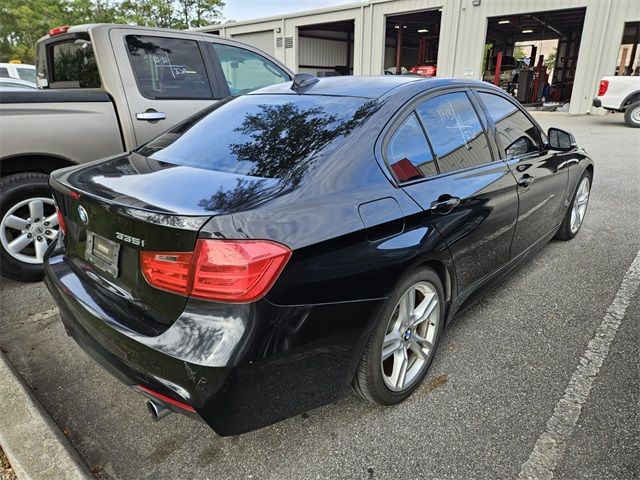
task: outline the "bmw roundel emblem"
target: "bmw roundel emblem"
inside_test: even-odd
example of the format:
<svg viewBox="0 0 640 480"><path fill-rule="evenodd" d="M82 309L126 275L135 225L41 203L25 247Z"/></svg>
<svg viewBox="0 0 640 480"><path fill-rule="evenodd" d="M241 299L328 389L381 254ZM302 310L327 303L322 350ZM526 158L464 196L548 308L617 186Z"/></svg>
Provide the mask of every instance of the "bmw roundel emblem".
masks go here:
<svg viewBox="0 0 640 480"><path fill-rule="evenodd" d="M88 224L89 219L88 214L84 207L80 206L78 208L78 214L81 220L84 224Z"/></svg>

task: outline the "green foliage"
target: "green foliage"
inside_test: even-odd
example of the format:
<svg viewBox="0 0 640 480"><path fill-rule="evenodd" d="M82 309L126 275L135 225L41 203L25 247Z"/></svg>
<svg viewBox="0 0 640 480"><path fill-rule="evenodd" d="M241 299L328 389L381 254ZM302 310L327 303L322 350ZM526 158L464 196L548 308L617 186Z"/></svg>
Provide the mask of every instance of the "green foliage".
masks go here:
<svg viewBox="0 0 640 480"><path fill-rule="evenodd" d="M513 53L513 57L518 61L520 62L521 61L525 58L527 58L527 54L521 46L515 46Z"/></svg>
<svg viewBox="0 0 640 480"><path fill-rule="evenodd" d="M549 70L550 70L554 69L556 60L557 52L557 48L555 48L544 58L543 63L547 68Z"/></svg>
<svg viewBox="0 0 640 480"><path fill-rule="evenodd" d="M34 63L36 41L47 33L50 28L63 25L74 25L90 23L116 23L133 24L176 29L192 28L217 23L222 20L221 9L224 5L223 0L0 0L0 63L17 58L25 63Z"/></svg>

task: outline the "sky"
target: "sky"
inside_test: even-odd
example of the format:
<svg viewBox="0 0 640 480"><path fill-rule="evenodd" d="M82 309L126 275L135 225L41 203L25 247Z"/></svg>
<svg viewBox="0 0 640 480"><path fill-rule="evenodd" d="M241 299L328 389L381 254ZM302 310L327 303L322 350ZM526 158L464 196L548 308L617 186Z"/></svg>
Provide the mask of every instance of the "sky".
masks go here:
<svg viewBox="0 0 640 480"><path fill-rule="evenodd" d="M284 14L293 12L309 10L350 3L356 3L360 0L225 0L225 6L223 9L223 13L225 20L233 20L237 21Z"/></svg>

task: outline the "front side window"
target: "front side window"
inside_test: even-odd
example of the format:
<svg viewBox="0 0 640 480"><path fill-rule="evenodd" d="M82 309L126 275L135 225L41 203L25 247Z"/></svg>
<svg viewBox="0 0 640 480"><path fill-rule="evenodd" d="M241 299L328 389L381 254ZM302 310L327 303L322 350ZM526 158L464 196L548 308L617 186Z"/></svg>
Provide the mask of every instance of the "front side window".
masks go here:
<svg viewBox="0 0 640 480"><path fill-rule="evenodd" d="M154 99L209 99L213 98L202 55L196 41L164 37L128 35L126 39L127 50L140 91L144 97Z"/></svg>
<svg viewBox="0 0 640 480"><path fill-rule="evenodd" d="M441 95L423 102L417 109L437 158L437 163L442 173L459 170L487 163L493 160L483 127L467 95L463 92L456 92Z"/></svg>
<svg viewBox="0 0 640 480"><path fill-rule="evenodd" d="M275 64L260 55L245 49L229 45L213 43L212 45L220 63L224 75L230 90L231 95L236 95L267 86L288 81L290 80L289 75Z"/></svg>
<svg viewBox="0 0 640 480"><path fill-rule="evenodd" d="M84 42L80 39L73 39L75 40L51 45L50 50L51 74L50 83L57 83L56 88L99 88L101 84L97 66L92 48L88 42Z"/></svg>
<svg viewBox="0 0 640 480"><path fill-rule="evenodd" d="M496 127L496 133L500 146L506 158L513 158L536 152L540 150L540 137L538 129L517 106L506 99L492 93L479 92L479 95L486 107Z"/></svg>
<svg viewBox="0 0 640 480"><path fill-rule="evenodd" d="M420 125L415 113L411 113L394 133L387 146L386 157L389 166L399 182L404 182L430 176L437 174L437 169L430 149L423 131Z"/></svg>

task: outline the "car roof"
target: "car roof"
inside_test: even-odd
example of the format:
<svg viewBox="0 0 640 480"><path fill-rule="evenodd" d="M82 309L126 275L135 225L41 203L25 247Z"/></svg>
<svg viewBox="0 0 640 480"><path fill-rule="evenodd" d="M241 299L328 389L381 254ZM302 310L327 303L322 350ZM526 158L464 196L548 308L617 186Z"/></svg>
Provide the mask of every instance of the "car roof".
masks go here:
<svg viewBox="0 0 640 480"><path fill-rule="evenodd" d="M426 77L415 75L382 75L380 76L340 76L319 78L317 82L296 91L292 90L292 82L286 82L273 85L248 93L247 95L260 95L269 94L278 95L282 94L297 95L318 95L358 97L376 99L395 89L406 85L423 86L425 91L433 88L437 88L451 85L485 87L490 86L486 82L448 78Z"/></svg>

